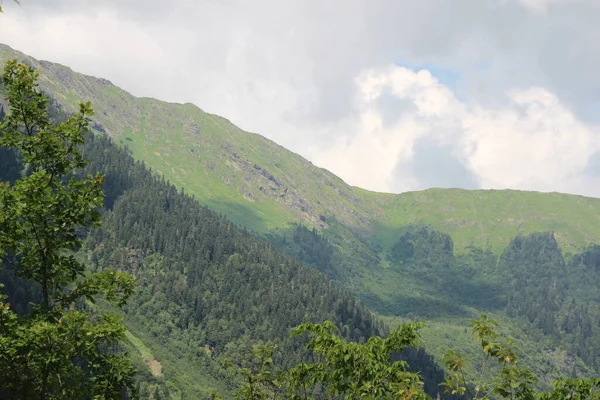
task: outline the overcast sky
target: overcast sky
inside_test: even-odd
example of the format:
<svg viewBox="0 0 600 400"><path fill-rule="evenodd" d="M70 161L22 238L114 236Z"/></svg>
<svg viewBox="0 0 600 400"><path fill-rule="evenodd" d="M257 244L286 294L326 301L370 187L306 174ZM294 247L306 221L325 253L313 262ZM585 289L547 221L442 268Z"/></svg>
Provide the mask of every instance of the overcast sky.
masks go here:
<svg viewBox="0 0 600 400"><path fill-rule="evenodd" d="M35 57L65 64L77 71L108 79L135 95L170 101L194 103L204 110L224 116L245 130L262 134L342 177L347 183L378 191L399 192L433 187L506 188L564 192L600 196L600 0L141 0L22 0L20 7L4 0L5 15L0 15L0 41Z"/></svg>

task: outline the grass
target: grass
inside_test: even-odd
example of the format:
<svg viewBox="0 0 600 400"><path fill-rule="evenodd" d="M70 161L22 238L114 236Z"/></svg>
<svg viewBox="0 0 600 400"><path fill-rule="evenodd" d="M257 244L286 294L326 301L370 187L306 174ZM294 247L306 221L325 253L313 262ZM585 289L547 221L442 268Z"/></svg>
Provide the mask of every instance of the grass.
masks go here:
<svg viewBox="0 0 600 400"><path fill-rule="evenodd" d="M91 100L96 113L95 121L118 143L129 148L136 159L141 160L176 186L234 222L261 234L284 232L293 223L301 223L324 231L342 255L342 264L347 270L340 279L372 308L387 316L410 315L411 304L428 311L429 325L423 332L427 349L439 357L443 348L464 346L469 335L463 332L469 321L478 312L462 304L454 304L447 294L432 290L433 286L408 274L401 274L390 268L384 256L408 224L426 225L451 235L458 254L472 244L499 253L515 235L541 231L553 231L562 249L567 252L577 252L593 242L600 242L600 199L556 193L544 193L507 190L484 190L436 189L398 194L377 193L347 185L340 178L261 136L243 131L224 118L206 113L194 105L169 103L147 98L137 98L105 81L76 73L64 66L37 61L0 44L0 64L9 58L28 59L40 71L42 88L52 94L69 111L75 111L78 101ZM127 335L144 360L152 360L152 348L165 368L194 369L173 359L162 346L151 346L140 330ZM526 350L537 357L530 360L551 376L554 363L546 364L540 352L543 344L525 340ZM510 331L519 332L518 324L504 318ZM184 385L194 385L192 375L185 375ZM449 313L455 316L451 321L443 318Z"/></svg>
<svg viewBox="0 0 600 400"><path fill-rule="evenodd" d="M566 361L567 356L564 349L554 347L547 338L533 336L522 328L519 322L496 313L488 313L489 317L500 324L496 331L503 337L512 339L515 343L520 364L528 368L540 378L539 388L549 389L549 382L569 376L571 369ZM472 378L481 372L481 347L472 333L470 320L479 318L479 313L475 310L471 310L471 314L467 316L458 318L444 318L428 319L420 332L424 349L436 359L440 365L443 365L442 358L448 349L459 352L467 361L467 371ZM382 317L389 326L394 327L401 323L410 321L411 319L396 317ZM579 367L585 369L580 363Z"/></svg>
<svg viewBox="0 0 600 400"><path fill-rule="evenodd" d="M581 249L591 243L597 242L600 237L599 225L600 221L600 200L573 195L507 190L479 190L473 191L454 189L431 189L426 191L406 193L394 196L384 207L386 211L384 219L378 221L378 228L374 235L376 241L389 245L394 239L394 231L397 227L413 223L431 226L452 236L456 247L459 251L470 245L491 249L497 252L504 248L514 236L539 231L554 231L563 250L573 252Z"/></svg>
<svg viewBox="0 0 600 400"><path fill-rule="evenodd" d="M155 359L150 349L138 338L134 335L128 330L127 330L125 334L127 339L135 348L139 352L141 357L145 364L149 369L153 376L158 377L162 376L162 367L159 361Z"/></svg>
<svg viewBox="0 0 600 400"><path fill-rule="evenodd" d="M150 349L138 338L129 331L126 331L126 338L136 349L140 354L145 361L147 362L151 360L155 359Z"/></svg>
<svg viewBox="0 0 600 400"><path fill-rule="evenodd" d="M133 345L140 355L145 365L150 368L156 365L152 360L159 360L163 370L160 375L153 374L156 379L163 380L169 389L172 399L183 399L183 394L197 398L207 398L212 389L216 389L223 393L229 393L224 383L218 381L210 375L203 366L194 361L191 356L185 357L180 356L175 348L170 348L170 345L164 345L156 342L151 336L144 333L143 328L139 327L136 323L129 320L127 324L129 329L126 334L128 342Z"/></svg>
<svg viewBox="0 0 600 400"><path fill-rule="evenodd" d="M224 118L204 112L194 105L169 103L147 98L137 98L103 80L79 74L66 67L28 58L41 73L41 86L59 100L68 111L75 111L78 100L91 100L96 113L96 120L117 142L130 148L134 157L145 162L169 181L238 224L260 233L268 233L297 222L326 231L331 227L324 219L334 219L353 233L377 246L389 247L397 237L400 230L407 224L426 224L451 235L459 252L471 244L499 251L517 234L553 230L564 250L572 252L600 239L600 200L554 193L541 193L504 190L481 190L437 189L399 194L376 193L347 185L340 178L261 136L243 131ZM27 56L0 44L0 62L12 57L23 59Z"/></svg>

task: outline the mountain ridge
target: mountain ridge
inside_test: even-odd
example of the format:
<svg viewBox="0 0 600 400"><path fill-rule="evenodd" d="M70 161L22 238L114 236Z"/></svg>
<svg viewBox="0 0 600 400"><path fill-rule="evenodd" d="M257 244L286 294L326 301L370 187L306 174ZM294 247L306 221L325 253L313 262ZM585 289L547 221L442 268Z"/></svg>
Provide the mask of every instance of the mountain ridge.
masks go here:
<svg viewBox="0 0 600 400"><path fill-rule="evenodd" d="M509 190L430 189L397 194L374 192L346 184L342 179L259 134L244 131L225 118L204 112L201 108L189 103L164 102L147 97L136 97L114 85L108 80L78 73L66 66L46 61L39 61L0 43L0 63L14 57L32 63L40 72L41 87L61 103L66 111L74 111L78 101L92 101L96 114L93 124L94 131L106 134L121 145L129 148L135 158L143 160L155 171L205 204L229 217L236 223L262 234L287 230L291 224L300 223L334 235L338 232L350 240L354 237L384 247L392 244L403 226L418 224L429 225L452 235L457 250L462 251L472 245L499 250L506 246L513 236L543 230L555 231L561 248L569 252L579 251L600 238L600 199L576 195Z"/></svg>
<svg viewBox="0 0 600 400"><path fill-rule="evenodd" d="M65 111L73 111L79 101L91 100L96 114L92 126L97 138L108 136L169 183L240 226L245 226L293 256L334 278L359 297L366 306L396 323L398 319L426 318L434 327L424 333L435 339L434 348L453 347L453 339L439 327L461 334L469 320L483 311L508 323L512 332L524 332L531 365L545 365L539 369L545 374L564 370L564 365L544 357L543 350L558 348L583 365L582 370L597 367L595 357L584 358L585 354L595 354L596 348L578 333L576 313L586 315L585 321L600 321L600 302L595 289L600 264L593 263L600 251L589 244L600 243L600 199L568 194L510 190L430 189L399 194L379 193L347 185L342 179L262 136L241 130L225 118L206 113L192 104L168 103L149 98L137 98L102 79L81 75L66 67L30 58L0 44L0 65L8 58L26 59L40 71L42 88L61 104ZM572 266L568 274L556 273L550 278L558 280L561 294L555 301L556 309L539 308L549 296L541 289L530 297L522 296L521 287L511 286L523 269L531 285L548 266L539 255L551 248L556 256L552 262ZM509 298L524 298L528 308L524 310L509 308ZM513 265L500 262L504 253L518 261ZM519 243L526 243L533 251L521 253ZM502 274L502 265L511 265L510 273ZM589 300L592 304L589 311L579 305ZM571 310L569 300L578 301ZM600 335L600 325L592 335Z"/></svg>

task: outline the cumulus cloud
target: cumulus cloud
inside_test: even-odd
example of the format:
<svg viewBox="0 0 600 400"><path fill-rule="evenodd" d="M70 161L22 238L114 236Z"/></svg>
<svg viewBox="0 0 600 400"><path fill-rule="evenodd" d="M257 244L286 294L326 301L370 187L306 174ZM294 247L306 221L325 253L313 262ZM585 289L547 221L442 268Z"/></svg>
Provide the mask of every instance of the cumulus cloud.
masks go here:
<svg viewBox="0 0 600 400"><path fill-rule="evenodd" d="M331 169L339 169L345 178L354 180L358 185L381 191L399 191L419 189L427 182L430 186L532 189L546 191L573 191L573 180L584 174L594 155L600 148L600 129L583 124L566 108L561 104L556 96L543 88L516 89L506 92L507 104L500 108L489 108L462 102L445 86L439 82L426 70L414 71L403 67L389 66L385 68L365 71L356 79L357 95L355 102L357 117L353 128L357 133L352 139L339 141L335 147L317 157L317 162ZM392 125L384 124L384 113L379 101L382 93L391 92L395 98L410 102L411 106L397 112L402 117ZM590 181L589 186L580 188L587 194L599 194Z"/></svg>
<svg viewBox="0 0 600 400"><path fill-rule="evenodd" d="M465 134L462 140L463 150L470 166L482 180L482 187L511 187L524 189L553 190L566 190L570 180L585 170L591 156L599 147L599 138L600 130L582 125L558 100L555 95L542 88L532 88L525 90L513 90L508 95L510 103L506 109L492 111L476 107L463 119L462 124Z"/></svg>
<svg viewBox="0 0 600 400"><path fill-rule="evenodd" d="M600 9L597 0L457 0L452 2L395 0L349 0L343 3L317 0L255 1L174 0L168 4L157 0L28 0L20 7L5 1L6 14L0 16L0 41L34 56L66 64L81 72L104 77L136 95L197 104L202 109L225 116L246 130L260 133L342 176L347 182L375 190L398 191L437 186L484 187L553 190L599 195L594 175L600 117L600 52L595 50L600 40ZM450 75L452 84L443 80Z"/></svg>

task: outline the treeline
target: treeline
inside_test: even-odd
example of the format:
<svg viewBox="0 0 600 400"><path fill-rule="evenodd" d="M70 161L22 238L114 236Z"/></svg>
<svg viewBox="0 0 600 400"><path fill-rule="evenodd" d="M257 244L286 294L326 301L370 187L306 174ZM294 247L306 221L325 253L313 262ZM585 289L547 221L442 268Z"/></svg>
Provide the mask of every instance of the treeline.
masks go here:
<svg viewBox="0 0 600 400"><path fill-rule="evenodd" d="M330 269L333 252L330 244L315 232L299 226L292 240L298 250L294 257L287 256L201 205L131 157L126 148L117 147L108 137L89 133L81 153L89 162L80 175L100 173L106 176L103 186L105 196L102 228L81 233L82 237L87 236L82 253L93 273L114 267L130 273L137 279L136 294L130 299L126 308L126 324L144 332L171 352L204 368L219 379L235 381L220 365L221 360L242 360L255 344L271 342L279 344L285 359L277 361L292 365L298 361L302 344L289 338L290 329L303 322L333 321L346 339L364 342L371 336L386 334L386 328L348 292L315 269L306 267L302 261L326 273ZM29 312L29 304L39 296L37 287L20 279L15 271L3 268L0 275L11 305L19 314ZM407 360L413 369L422 372L428 392L438 393L437 383L443 380L443 372L425 351L411 349L395 357ZM14 151L0 149L0 180L11 182L28 172ZM164 384L145 375L147 381L140 386L141 395L168 392ZM48 110L53 120L62 122L68 117L52 99ZM175 388L185 394L189 388ZM185 375L186 371L168 372Z"/></svg>
<svg viewBox="0 0 600 400"><path fill-rule="evenodd" d="M126 321L147 332L159 343L184 358L193 359L220 378L227 375L215 360L241 360L256 343L274 342L279 344L286 356L286 363L297 363L301 344L288 338L291 328L303 322L333 321L339 328L343 337L362 342L374 335L385 334L386 329L350 294L319 272L280 252L201 205L132 158L126 149L117 147L106 136L87 134L83 155L90 161L81 174L98 172L106 176L103 188L106 195L102 229L90 231L83 252L93 271L116 267L133 274L138 282L136 295L130 300L126 309ZM306 232L300 227L294 236L294 242L306 248L296 257L326 272L330 264L331 244L314 232ZM396 357L407 360L413 369L422 372L428 391L438 393L437 383L443 379L443 372L423 350L410 350ZM3 271L3 278L14 306L26 312L28 302L37 295L36 288L21 281L13 271ZM5 151L0 171L1 180L12 181L25 172L15 153ZM50 113L54 120L61 121L67 118L55 101L50 102ZM303 245L309 236L320 251L315 252Z"/></svg>
<svg viewBox="0 0 600 400"><path fill-rule="evenodd" d="M598 286L600 282L600 246L593 245L579 255L563 254L552 232L538 233L515 237L498 257L490 251L474 247L468 248L466 253L459 256L454 256L452 239L449 235L424 227L407 227L388 252L388 260L399 273L407 274L429 283L433 290L447 294L449 301L473 306L478 309L504 313L526 329L534 341L544 336L556 347L564 347L571 356L577 356L594 370L598 372L600 357L600 319ZM573 377L581 373L573 360L570 372ZM429 310L415 309L414 314L421 315Z"/></svg>
<svg viewBox="0 0 600 400"><path fill-rule="evenodd" d="M90 161L84 172L102 172L105 176L106 209L101 229L92 231L85 245L86 256L95 270L116 267L132 273L138 282L137 292L130 300L126 309L127 318L152 336L155 340L183 357L194 355L197 361L223 379L225 374L214 361L226 359L240 360L258 343L274 342L279 345L287 365L298 362L302 344L289 338L290 330L299 323L331 320L338 326L343 337L362 342L374 335L385 334L385 327L348 292L315 269L306 267L301 261L287 256L216 214L150 171L141 163L135 162L125 149L118 148L107 137L89 135L83 153ZM411 350L399 356L408 361L412 368L422 372L428 390L433 394L439 391L437 383L443 380L443 373L430 356L420 350ZM313 240L320 240L311 233Z"/></svg>
<svg viewBox="0 0 600 400"><path fill-rule="evenodd" d="M315 228L310 229L305 226L297 223L289 232L284 232L279 235L271 235L268 239L287 254L292 256L317 269L333 277L337 272L335 266L340 261L332 243L322 234L318 232Z"/></svg>
<svg viewBox="0 0 600 400"><path fill-rule="evenodd" d="M598 281L597 246L592 246L582 253L565 259L552 233L535 233L528 236L515 238L499 258L498 268L499 274L507 282L507 314L511 316L522 317L571 351L570 353L579 357L596 371L598 371L600 358L600 324ZM572 374L576 376L577 372L574 364Z"/></svg>

